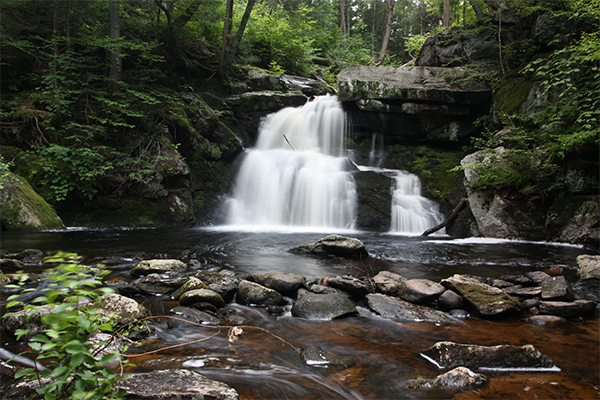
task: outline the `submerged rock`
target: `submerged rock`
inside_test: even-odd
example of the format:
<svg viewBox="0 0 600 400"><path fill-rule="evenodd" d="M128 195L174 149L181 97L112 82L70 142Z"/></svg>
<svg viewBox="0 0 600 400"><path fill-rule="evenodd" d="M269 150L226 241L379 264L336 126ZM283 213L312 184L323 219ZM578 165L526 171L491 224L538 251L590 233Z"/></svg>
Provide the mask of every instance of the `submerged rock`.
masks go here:
<svg viewBox="0 0 600 400"><path fill-rule="evenodd" d="M492 346L482 346L470 344L463 344L452 342L438 342L422 352L421 355L442 369L450 368L454 368L462 366L473 369L508 370L520 370L524 369L539 370L558 370L551 359L537 350L534 346L530 345L518 346L504 345Z"/></svg>
<svg viewBox="0 0 600 400"><path fill-rule="evenodd" d="M546 327L554 327L563 325L567 323L567 321L564 317L549 315L536 315L526 319L526 323L527 322L534 325Z"/></svg>
<svg viewBox="0 0 600 400"><path fill-rule="evenodd" d="M298 293L298 298L294 303L291 311L293 316L313 320L330 320L347 316L358 315L358 312L354 304L346 295L339 293L316 294L301 289Z"/></svg>
<svg viewBox="0 0 600 400"><path fill-rule="evenodd" d="M455 323L445 313L426 307L410 303L395 297L375 293L366 296L366 301L369 308L373 311L386 318L393 318L402 321L426 322L443 325L454 325Z"/></svg>
<svg viewBox="0 0 600 400"><path fill-rule="evenodd" d="M518 300L499 289L486 284L465 275L457 274L441 281L442 285L459 293L476 312L482 316L494 316L517 311L521 309L521 304Z"/></svg>
<svg viewBox="0 0 600 400"><path fill-rule="evenodd" d="M170 311L178 318L182 319L198 324L215 325L219 325L220 323L219 319L212 315L208 313L194 309L195 308L186 307L178 306L180 307L175 307ZM186 325L186 322L177 319L171 318L167 318L167 326L172 329L173 328Z"/></svg>
<svg viewBox="0 0 600 400"><path fill-rule="evenodd" d="M297 254L330 255L342 257L349 257L364 258L369 256L368 252L364 244L359 240L355 238L350 238L338 235L330 235L320 239L314 243L301 246L290 249L289 252Z"/></svg>
<svg viewBox="0 0 600 400"><path fill-rule="evenodd" d="M464 389L479 386L485 383L488 379L485 375L476 373L465 367L457 367L449 371L442 374L433 379L417 378L408 383L409 388L436 389Z"/></svg>

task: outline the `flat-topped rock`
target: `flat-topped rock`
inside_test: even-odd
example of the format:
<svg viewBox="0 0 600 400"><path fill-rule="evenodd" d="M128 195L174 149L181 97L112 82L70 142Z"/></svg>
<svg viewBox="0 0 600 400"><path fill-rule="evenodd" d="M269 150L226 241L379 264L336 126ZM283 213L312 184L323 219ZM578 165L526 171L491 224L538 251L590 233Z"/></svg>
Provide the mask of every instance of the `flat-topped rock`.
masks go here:
<svg viewBox="0 0 600 400"><path fill-rule="evenodd" d="M421 102L425 101L450 104L481 105L490 102L492 92L490 87L484 82L471 78L477 74L465 68L419 67L400 67L396 68L363 66L352 66L341 71L337 78L338 96L341 101L352 101L368 99L379 99L413 101ZM415 113L411 107L403 111L409 113Z"/></svg>
<svg viewBox="0 0 600 400"><path fill-rule="evenodd" d="M459 293L475 312L482 316L494 316L511 312L519 311L521 307L521 303L513 297L505 293L500 289L486 284L465 275L457 274L441 281L442 285Z"/></svg>
<svg viewBox="0 0 600 400"><path fill-rule="evenodd" d="M377 293L366 295L367 306L373 311L385 318L391 318L403 321L426 322L442 325L454 325L455 323L443 312L415 304L410 303L399 298Z"/></svg>

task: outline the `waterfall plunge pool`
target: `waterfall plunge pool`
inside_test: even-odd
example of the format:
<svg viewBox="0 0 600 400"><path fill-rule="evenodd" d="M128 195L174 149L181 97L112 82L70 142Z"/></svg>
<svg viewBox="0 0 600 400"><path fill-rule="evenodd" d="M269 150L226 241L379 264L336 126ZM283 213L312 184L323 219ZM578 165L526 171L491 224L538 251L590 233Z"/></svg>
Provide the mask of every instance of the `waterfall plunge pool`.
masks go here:
<svg viewBox="0 0 600 400"><path fill-rule="evenodd" d="M526 324L520 316L495 322L473 318L458 322L457 326L444 327L426 323L405 323L384 319L360 307L361 316L327 322L302 320L291 316L289 312L278 316L269 314L265 309L234 304L233 308L248 320L248 324L266 329L300 349L314 346L324 353L332 355L328 364L308 364L293 350L274 337L259 331L248 330L234 346L228 346L226 331L208 341L133 359L137 371L172 368L194 369L213 379L223 381L239 391L241 399L423 399L442 398L467 399L529 399L598 398L600 391L599 326L597 318L576 319L561 327L545 328ZM457 273L494 277L556 267L562 268L571 281L576 271L576 257L591 250L569 245L481 239L454 239L444 236L426 238L362 232L344 232L363 241L372 256L367 260L309 257L287 253L288 248L315 241L331 232L243 231L218 228L128 229L71 229L64 231L25 233L2 232L2 250L10 253L33 247L48 252L60 250L78 253L89 260L96 258L119 261L109 266L113 275L130 281L129 271L136 258L176 258L185 261L197 259L201 269L214 270L227 269L239 274L278 272L295 272L310 278L344 274L367 275L387 270L412 278L442 279ZM456 394L431 390L405 390L405 383L419 375L431 378L442 372L418 354L441 339L484 345L509 344L518 345L531 344L553 359L561 372L491 373L489 384L475 390ZM214 333L214 329L197 327L167 329L158 323L157 334L139 346L132 346L130 352L137 353L193 341ZM136 298L149 308L153 315L166 315L177 304L166 296ZM10 339L3 336L3 345L14 352L20 351Z"/></svg>

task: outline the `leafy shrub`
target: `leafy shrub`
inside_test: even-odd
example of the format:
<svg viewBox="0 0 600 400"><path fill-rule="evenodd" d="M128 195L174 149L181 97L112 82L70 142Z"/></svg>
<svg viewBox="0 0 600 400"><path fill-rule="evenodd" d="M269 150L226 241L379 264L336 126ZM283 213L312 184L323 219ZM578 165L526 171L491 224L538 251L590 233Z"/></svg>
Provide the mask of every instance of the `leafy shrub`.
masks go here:
<svg viewBox="0 0 600 400"><path fill-rule="evenodd" d="M45 263L60 263L57 266L46 271L49 283L42 293L25 306L19 299L19 295L9 296L7 309L22 305L29 322L42 306L56 307L52 313L40 318L45 327L43 333L29 338L28 344L37 361L49 359L48 368L40 371L34 368L28 368L18 371L15 376L37 380L41 386L35 390L46 400L61 399L120 399L126 395L125 390L116 388L118 383L122 378L104 365L117 360L118 353L102 350L109 342L103 341L92 343L88 341L89 336L100 331L110 332L114 330L116 322L112 319L105 323L93 311L81 303L85 299L93 300L112 291L108 288L97 289L105 272L100 266L89 266L79 265L77 254L67 253L60 253L46 259ZM28 336L29 329L17 329L16 334L18 340ZM42 377L52 379L42 386ZM35 289L26 289L22 292L31 291Z"/></svg>

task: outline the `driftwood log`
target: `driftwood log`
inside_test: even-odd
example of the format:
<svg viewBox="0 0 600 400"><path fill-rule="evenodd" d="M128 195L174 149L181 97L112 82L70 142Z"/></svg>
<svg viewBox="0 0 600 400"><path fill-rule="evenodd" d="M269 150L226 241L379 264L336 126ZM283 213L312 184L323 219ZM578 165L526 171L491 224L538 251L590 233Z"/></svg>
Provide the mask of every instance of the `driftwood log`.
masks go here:
<svg viewBox="0 0 600 400"><path fill-rule="evenodd" d="M446 226L456 218L462 209L464 209L467 203L467 202L464 198L454 209L451 215L443 222L437 226L429 229L424 232L423 232L421 236L427 236L445 227Z"/></svg>

